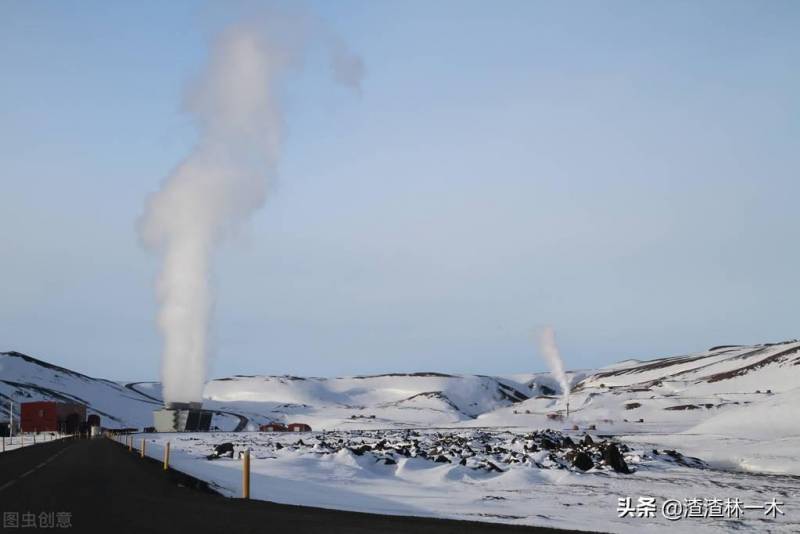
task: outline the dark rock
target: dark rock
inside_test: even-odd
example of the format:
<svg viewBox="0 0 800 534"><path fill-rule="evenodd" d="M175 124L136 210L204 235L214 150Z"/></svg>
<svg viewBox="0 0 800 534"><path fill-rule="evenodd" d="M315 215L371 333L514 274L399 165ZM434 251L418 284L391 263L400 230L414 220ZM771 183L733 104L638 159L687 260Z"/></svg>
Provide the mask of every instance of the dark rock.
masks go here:
<svg viewBox="0 0 800 534"><path fill-rule="evenodd" d="M616 445L612 443L607 445L603 450L603 458L604 462L617 472L628 474L631 472L626 463L622 455Z"/></svg>
<svg viewBox="0 0 800 534"><path fill-rule="evenodd" d="M482 467L488 470L490 472L504 472L504 470L499 467L495 464L490 461L486 461L484 466Z"/></svg>
<svg viewBox="0 0 800 534"><path fill-rule="evenodd" d="M594 442L590 435L586 434L583 439L582 442L584 446L589 446L594 444Z"/></svg>
<svg viewBox="0 0 800 534"><path fill-rule="evenodd" d="M233 458L234 450L233 444L229 442L225 442L215 446L211 455L207 456L207 459L213 459L223 457L228 457Z"/></svg>
<svg viewBox="0 0 800 534"><path fill-rule="evenodd" d="M542 449L547 450L553 450L558 448L557 444L552 441L548 438L547 437L543 437L540 442L540 445Z"/></svg>
<svg viewBox="0 0 800 534"><path fill-rule="evenodd" d="M349 450L354 454L358 456L362 456L367 451L371 450L369 446L367 445L360 445L362 446L354 447L350 447Z"/></svg>
<svg viewBox="0 0 800 534"><path fill-rule="evenodd" d="M594 463L590 457L586 452L581 451L576 453L572 461L572 465L584 471L591 469L594 465Z"/></svg>

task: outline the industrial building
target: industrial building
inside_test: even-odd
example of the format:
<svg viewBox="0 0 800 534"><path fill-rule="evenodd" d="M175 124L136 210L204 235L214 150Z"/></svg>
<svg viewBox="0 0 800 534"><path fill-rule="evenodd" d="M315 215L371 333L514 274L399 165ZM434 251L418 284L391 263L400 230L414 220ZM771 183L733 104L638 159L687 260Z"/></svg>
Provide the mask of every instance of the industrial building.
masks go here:
<svg viewBox="0 0 800 534"><path fill-rule="evenodd" d="M213 414L213 411L203 410L200 403L168 403L165 408L153 412L154 424L154 430L157 432L186 432L209 431Z"/></svg>
<svg viewBox="0 0 800 534"><path fill-rule="evenodd" d="M21 402L20 415L20 427L22 432L49 432L76 433L81 431L86 422L86 408L83 404L51 401Z"/></svg>
<svg viewBox="0 0 800 534"><path fill-rule="evenodd" d="M260 425L259 431L264 432L287 432L287 427L280 423L273 422L268 424Z"/></svg>

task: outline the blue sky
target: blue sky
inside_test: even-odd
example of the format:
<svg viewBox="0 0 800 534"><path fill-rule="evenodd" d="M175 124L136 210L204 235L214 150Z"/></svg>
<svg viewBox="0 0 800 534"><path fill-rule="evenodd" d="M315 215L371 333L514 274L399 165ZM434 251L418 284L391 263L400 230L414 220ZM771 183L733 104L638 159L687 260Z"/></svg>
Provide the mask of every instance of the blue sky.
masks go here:
<svg viewBox="0 0 800 534"><path fill-rule="evenodd" d="M630 357L651 357L701 350L715 344L768 342L798 337L800 144L800 6L795 2L306 2L304 9L323 19L363 58L367 71L360 97L333 84L317 49L285 89L287 133L278 177L267 203L241 235L221 249L215 271L216 304L211 376L247 373L335 375L418 370L494 374L543 370L530 332L539 325L554 325L568 368L593 367ZM248 9L194 2L78 3L6 1L0 7L0 350L18 350L94 375L118 379L157 378L160 352L153 284L158 261L140 248L135 228L145 200L190 149L196 135L180 104L186 83L200 70L215 30Z"/></svg>

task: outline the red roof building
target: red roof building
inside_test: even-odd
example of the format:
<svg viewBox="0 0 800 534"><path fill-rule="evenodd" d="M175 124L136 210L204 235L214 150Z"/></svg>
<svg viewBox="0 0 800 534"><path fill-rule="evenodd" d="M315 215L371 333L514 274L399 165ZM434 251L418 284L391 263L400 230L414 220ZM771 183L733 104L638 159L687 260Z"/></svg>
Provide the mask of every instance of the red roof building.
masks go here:
<svg viewBox="0 0 800 534"><path fill-rule="evenodd" d="M292 423L287 426L289 432L311 432L312 430L310 426L306 424L302 423Z"/></svg>
<svg viewBox="0 0 800 534"><path fill-rule="evenodd" d="M20 420L22 432L44 432L51 431L55 432L74 433L79 432L81 426L86 420L86 407L80 404L49 401L32 402L21 403Z"/></svg>

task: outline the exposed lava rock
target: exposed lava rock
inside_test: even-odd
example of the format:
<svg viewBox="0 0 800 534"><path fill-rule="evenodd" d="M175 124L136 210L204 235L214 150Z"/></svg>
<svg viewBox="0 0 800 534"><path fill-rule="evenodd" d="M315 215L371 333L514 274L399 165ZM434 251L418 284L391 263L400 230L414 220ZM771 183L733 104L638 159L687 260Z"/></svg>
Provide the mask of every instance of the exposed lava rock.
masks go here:
<svg viewBox="0 0 800 534"><path fill-rule="evenodd" d="M603 461L617 472L627 474L631 472L626 463L620 451L615 444L611 443L605 446L602 453Z"/></svg>
<svg viewBox="0 0 800 534"><path fill-rule="evenodd" d="M215 446L211 454L205 457L210 460L222 457L228 457L233 458L234 450L233 444L230 442L225 442Z"/></svg>
<svg viewBox="0 0 800 534"><path fill-rule="evenodd" d="M426 433L397 430L365 430L361 431L336 431L318 435L310 434L302 440L290 441L289 435L282 438L279 433L262 437L269 440L273 450L288 449L302 453L321 455L335 454L345 451L381 466L393 466L412 459L443 465L449 464L461 469L465 468L488 473L501 473L510 468L552 469L569 470L577 473L614 470L620 473L632 473L624 456L630 453L637 463L643 459L657 458L664 462L672 462L693 467L705 467L700 460L685 457L674 451L653 454L641 452L635 453L624 443L596 440L586 433L582 436L551 430L540 430L524 433L471 430L430 432ZM233 444L220 444L220 454L233 454Z"/></svg>
<svg viewBox="0 0 800 534"><path fill-rule="evenodd" d="M697 458L685 456L678 452L674 450L664 450L663 452L677 463L688 467L699 468L707 468L706 464L701 460Z"/></svg>
<svg viewBox="0 0 800 534"><path fill-rule="evenodd" d="M540 444L541 448L545 450L553 450L558 448L557 444L546 437L545 437L541 439Z"/></svg>
<svg viewBox="0 0 800 534"><path fill-rule="evenodd" d="M580 451L574 455L572 461L572 465L584 471L586 471L594 467L594 463L590 457L586 452Z"/></svg>
<svg viewBox="0 0 800 534"><path fill-rule="evenodd" d="M688 404L684 405L679 405L667 407L664 408L664 410L671 410L675 411L686 410L693 410L700 409L700 406L692 404Z"/></svg>

